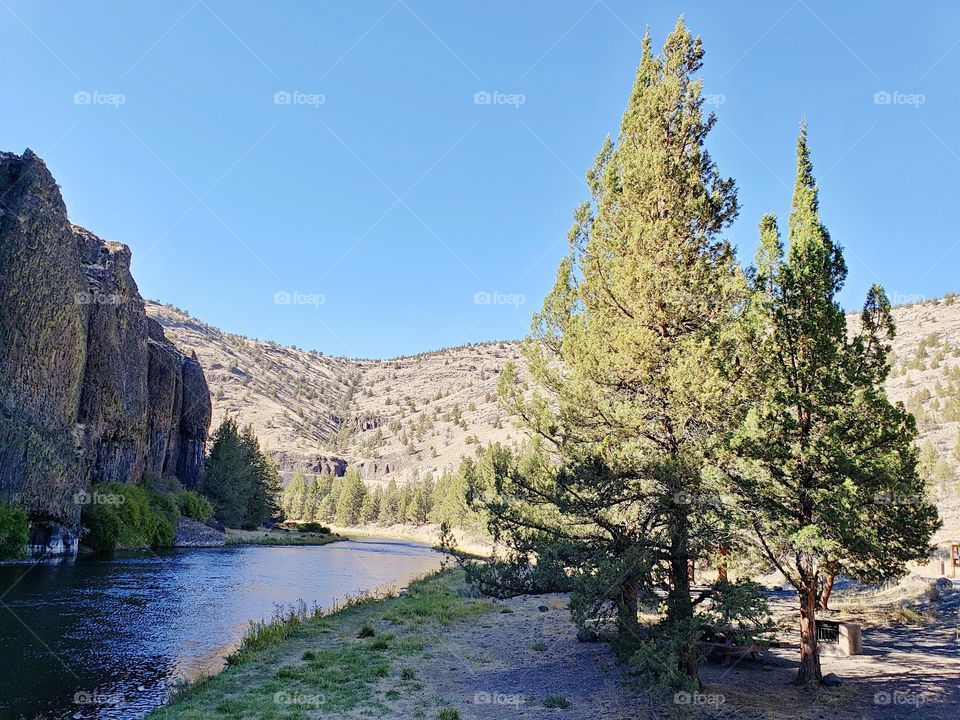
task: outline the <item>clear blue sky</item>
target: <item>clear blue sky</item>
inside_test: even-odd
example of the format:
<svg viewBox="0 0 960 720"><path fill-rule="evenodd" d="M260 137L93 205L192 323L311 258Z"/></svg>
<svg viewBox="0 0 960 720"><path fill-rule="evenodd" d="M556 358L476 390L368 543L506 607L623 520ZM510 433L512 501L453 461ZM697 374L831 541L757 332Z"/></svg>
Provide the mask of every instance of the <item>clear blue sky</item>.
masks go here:
<svg viewBox="0 0 960 720"><path fill-rule="evenodd" d="M681 12L705 45L704 92L716 96L719 123L708 143L722 173L737 179L742 209L730 236L747 260L753 257L758 219L767 210L786 216L793 169L793 143L801 116L807 117L825 222L847 252L850 277L841 302L856 308L870 283L880 281L894 298L929 297L960 289L960 229L954 219L960 163L960 94L960 6L955 2L652 2L616 0L468 2L259 2L168 0L164 2L0 0L1 148L19 152L28 146L43 156L60 183L73 221L132 247L135 276L144 295L173 303L226 330L349 356L384 357L481 340L521 337L553 278L574 207L586 197L583 175L606 133L615 131L633 79L643 29L649 24L658 46ZM488 105L473 102L477 92L503 93ZM875 92L902 93L878 105Z"/></svg>

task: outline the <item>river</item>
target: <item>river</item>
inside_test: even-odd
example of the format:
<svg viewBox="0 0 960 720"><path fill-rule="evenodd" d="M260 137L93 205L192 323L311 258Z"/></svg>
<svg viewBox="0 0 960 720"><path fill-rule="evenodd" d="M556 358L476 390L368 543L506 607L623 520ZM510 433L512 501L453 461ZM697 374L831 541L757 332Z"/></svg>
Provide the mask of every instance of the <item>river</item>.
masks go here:
<svg viewBox="0 0 960 720"><path fill-rule="evenodd" d="M0 566L0 718L34 720L38 718L139 718L166 701L172 683L218 671L252 620L268 620L277 608L299 603L327 608L348 596L389 585L399 586L439 566L441 556L422 544L379 539L340 542L320 547L281 547L251 546L124 554L112 558L44 564Z"/></svg>

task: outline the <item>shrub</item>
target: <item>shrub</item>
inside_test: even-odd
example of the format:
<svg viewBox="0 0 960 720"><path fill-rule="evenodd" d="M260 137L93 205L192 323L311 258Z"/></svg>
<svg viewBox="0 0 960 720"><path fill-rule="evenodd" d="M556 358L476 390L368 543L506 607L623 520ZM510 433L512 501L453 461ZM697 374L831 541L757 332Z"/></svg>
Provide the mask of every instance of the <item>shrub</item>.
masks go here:
<svg viewBox="0 0 960 720"><path fill-rule="evenodd" d="M311 521L302 523L297 526L297 530L301 532L325 534L330 534L330 528L321 524L321 523Z"/></svg>
<svg viewBox="0 0 960 720"><path fill-rule="evenodd" d="M202 523L206 523L213 514L213 505L207 498L192 490L183 490L177 494L177 504L180 514L187 517Z"/></svg>
<svg viewBox="0 0 960 720"><path fill-rule="evenodd" d="M29 525L27 513L21 508L12 506L0 501L0 560L19 559L25 557L28 538Z"/></svg>
<svg viewBox="0 0 960 720"><path fill-rule="evenodd" d="M171 546L174 539L179 512L176 501L171 497L145 487L118 483L93 485L86 495L86 500L81 515L81 523L87 530L83 543L97 552L110 552L118 546L132 548Z"/></svg>

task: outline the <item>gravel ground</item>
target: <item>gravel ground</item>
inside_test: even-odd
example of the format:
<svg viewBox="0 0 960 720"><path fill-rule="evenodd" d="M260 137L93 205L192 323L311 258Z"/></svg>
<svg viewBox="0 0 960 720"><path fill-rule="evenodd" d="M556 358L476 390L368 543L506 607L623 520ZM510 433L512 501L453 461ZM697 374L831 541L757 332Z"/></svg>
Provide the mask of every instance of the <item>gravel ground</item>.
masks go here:
<svg viewBox="0 0 960 720"><path fill-rule="evenodd" d="M868 627L864 633L865 654L851 658L823 658L823 673L835 673L844 683L838 688L798 688L790 683L795 675L797 650L777 649L764 654L760 663L744 659L728 667L707 663L703 668L704 689L696 705L655 704L631 686L607 644L577 642L563 595L513 598L497 605L512 612L496 612L446 627L425 649L424 656L409 663L436 706L454 706L463 720L517 717L592 720L687 717L700 718L811 718L837 718L841 720L912 718L943 720L960 718L960 665L955 614L946 614L938 622L922 627ZM790 599L781 594L773 600L780 614L792 614ZM411 717L413 708L399 705L391 719ZM550 697L570 703L566 708L544 707Z"/></svg>

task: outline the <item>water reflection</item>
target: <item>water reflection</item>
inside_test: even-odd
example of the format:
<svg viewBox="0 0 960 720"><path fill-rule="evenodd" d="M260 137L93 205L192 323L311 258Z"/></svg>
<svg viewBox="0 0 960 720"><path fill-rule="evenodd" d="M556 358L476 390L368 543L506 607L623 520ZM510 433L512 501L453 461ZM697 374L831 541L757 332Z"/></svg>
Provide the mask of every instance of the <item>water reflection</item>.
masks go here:
<svg viewBox="0 0 960 720"><path fill-rule="evenodd" d="M372 540L344 542L322 547L249 547L128 554L104 560L0 566L0 718L139 718L164 701L173 682L215 672L223 666L223 658L235 645L251 620L269 620L277 605L287 606L302 600L309 606L330 607L339 599L389 584L405 585L410 579L439 566L439 556L425 546L401 542Z"/></svg>

